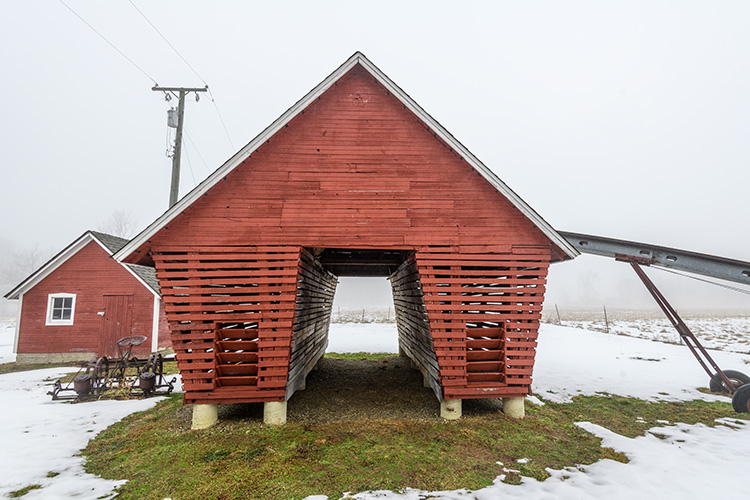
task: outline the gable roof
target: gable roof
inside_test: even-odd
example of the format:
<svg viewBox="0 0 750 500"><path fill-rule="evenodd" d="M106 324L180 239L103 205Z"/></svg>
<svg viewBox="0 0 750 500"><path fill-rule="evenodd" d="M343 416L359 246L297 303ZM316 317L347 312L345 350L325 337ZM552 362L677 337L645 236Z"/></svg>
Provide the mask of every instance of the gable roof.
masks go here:
<svg viewBox="0 0 750 500"><path fill-rule="evenodd" d="M4 296L8 299L17 299L27 291L35 286L70 258L91 242L95 242L103 248L108 254L112 254L123 248L129 240L104 233L92 231L87 231L57 254ZM159 295L158 281L154 269L143 266L128 264L121 264L154 294Z"/></svg>
<svg viewBox="0 0 750 500"><path fill-rule="evenodd" d="M553 243L570 259L580 255L577 250L498 177L445 129L367 58L361 52L357 52L245 146L149 226L113 255L119 262L125 260L147 243L149 239L216 184L227 174L233 170L265 142L311 104L348 72L357 65L361 66L430 128L432 132L454 150L523 214Z"/></svg>

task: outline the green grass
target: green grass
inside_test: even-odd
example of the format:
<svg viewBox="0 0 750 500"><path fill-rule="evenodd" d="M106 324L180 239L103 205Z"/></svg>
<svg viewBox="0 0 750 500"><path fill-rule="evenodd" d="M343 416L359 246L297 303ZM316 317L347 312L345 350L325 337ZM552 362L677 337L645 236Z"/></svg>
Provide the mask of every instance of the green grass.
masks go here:
<svg viewBox="0 0 750 500"><path fill-rule="evenodd" d="M28 493L33 490L40 489L43 487L40 485L31 485L21 489L11 492L7 495L11 498L19 498L26 495Z"/></svg>
<svg viewBox="0 0 750 500"><path fill-rule="evenodd" d="M0 364L0 375L4 374L20 372L43 369L69 367L74 370L80 367L80 363L61 363L39 364L21 364L14 362L6 363Z"/></svg>
<svg viewBox="0 0 750 500"><path fill-rule="evenodd" d="M527 405L525 420L512 420L497 412L477 417L464 417L459 422L363 420L319 424L291 423L279 428L266 427L257 419L240 418L224 419L207 431L191 432L179 394L148 411L130 416L103 432L86 448L87 470L106 478L130 480L120 490L120 499L207 498L295 499L321 493L337 500L343 493L379 489L398 490L409 487L427 490L477 489L489 485L503 470L498 461L521 474L507 474L505 482L519 483L522 475L542 480L549 476L545 469L590 464L605 458L626 462L626 456L601 447L601 440L580 429L574 422L589 421L634 438L662 421L713 424L716 417L742 418L723 402L655 403L613 396L580 397L568 404ZM530 459L526 464L516 463L521 458Z"/></svg>
<svg viewBox="0 0 750 500"><path fill-rule="evenodd" d="M383 358L394 357L398 356L397 354L389 353L378 353L358 352L356 353L326 353L325 356L327 358L337 359L356 360L378 360Z"/></svg>

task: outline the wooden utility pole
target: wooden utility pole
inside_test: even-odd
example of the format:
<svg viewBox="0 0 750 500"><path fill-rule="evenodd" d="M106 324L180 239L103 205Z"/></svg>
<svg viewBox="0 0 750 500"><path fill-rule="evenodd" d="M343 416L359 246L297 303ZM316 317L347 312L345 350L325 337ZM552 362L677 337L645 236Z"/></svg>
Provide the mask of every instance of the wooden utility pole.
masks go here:
<svg viewBox="0 0 750 500"><path fill-rule="evenodd" d="M176 204L178 200L179 190L180 168L181 151L184 115L185 96L191 92L195 92L197 101L199 92L206 92L209 87L197 88L171 87L165 87L153 86L152 91L161 91L178 97L178 121L176 129L175 145L172 160L172 168L171 185L169 203L170 208Z"/></svg>

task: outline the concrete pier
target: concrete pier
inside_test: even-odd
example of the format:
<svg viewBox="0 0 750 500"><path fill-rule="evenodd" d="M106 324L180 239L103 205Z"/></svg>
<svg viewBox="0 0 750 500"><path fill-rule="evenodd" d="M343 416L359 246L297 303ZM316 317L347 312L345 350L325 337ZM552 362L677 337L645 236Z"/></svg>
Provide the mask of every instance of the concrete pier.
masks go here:
<svg viewBox="0 0 750 500"><path fill-rule="evenodd" d="M264 402L264 424L278 426L286 424L287 420L287 402Z"/></svg>
<svg viewBox="0 0 750 500"><path fill-rule="evenodd" d="M218 404L197 404L193 406L192 424L191 429L194 430L200 430L209 428L215 424L218 420Z"/></svg>

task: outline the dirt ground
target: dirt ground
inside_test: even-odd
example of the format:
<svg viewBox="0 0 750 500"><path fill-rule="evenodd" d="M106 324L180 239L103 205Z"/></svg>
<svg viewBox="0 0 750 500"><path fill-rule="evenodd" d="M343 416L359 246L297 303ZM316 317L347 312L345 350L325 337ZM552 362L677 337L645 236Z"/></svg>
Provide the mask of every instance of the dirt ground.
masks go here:
<svg viewBox="0 0 750 500"><path fill-rule="evenodd" d="M402 420L440 420L440 404L431 388L423 388L422 375L417 369L411 369L409 359L394 356L375 360L350 360L326 358L321 359L316 368L309 373L305 390L298 390L288 402L287 413L288 422L305 423L321 423L367 419ZM219 405L219 420L226 422L245 420L263 421L263 406L260 402L247 404ZM501 412L502 400L494 399L463 400L463 416L486 415ZM190 416L192 408L187 406L180 412L186 421Z"/></svg>

